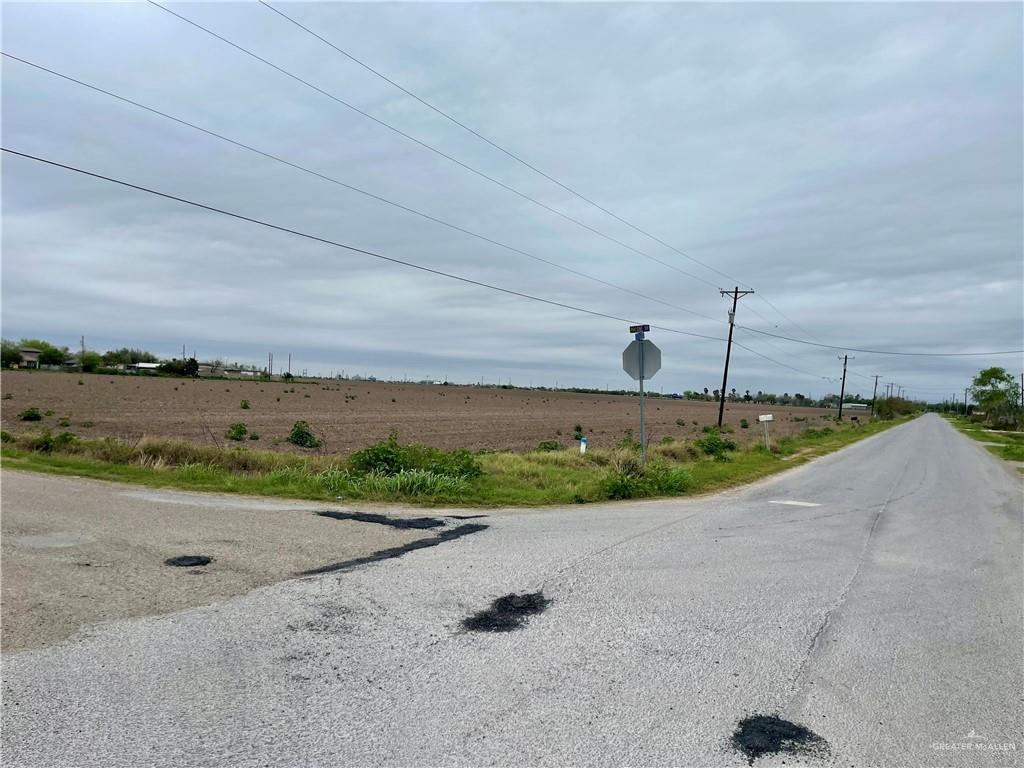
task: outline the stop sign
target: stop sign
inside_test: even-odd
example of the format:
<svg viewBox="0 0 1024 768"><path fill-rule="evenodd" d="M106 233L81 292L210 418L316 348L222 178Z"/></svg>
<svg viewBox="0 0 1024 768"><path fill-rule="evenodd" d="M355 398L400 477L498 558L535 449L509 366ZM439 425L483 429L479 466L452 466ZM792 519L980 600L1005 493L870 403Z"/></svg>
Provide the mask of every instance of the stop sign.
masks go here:
<svg viewBox="0 0 1024 768"><path fill-rule="evenodd" d="M661 368L661 351L651 340L633 340L623 352L622 358L623 362L623 370L635 380L641 379L641 369L640 365L641 351L641 344L643 351L643 364L642 379L651 379Z"/></svg>

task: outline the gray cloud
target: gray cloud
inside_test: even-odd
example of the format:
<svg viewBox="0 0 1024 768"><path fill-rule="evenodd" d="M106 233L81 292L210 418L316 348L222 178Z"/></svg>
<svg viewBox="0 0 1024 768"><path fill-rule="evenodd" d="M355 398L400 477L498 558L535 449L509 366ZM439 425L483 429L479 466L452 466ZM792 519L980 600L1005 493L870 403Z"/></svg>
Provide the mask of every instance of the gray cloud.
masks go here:
<svg viewBox="0 0 1024 768"><path fill-rule="evenodd" d="M1022 345L1022 7L1009 4L720 4L337 4L288 4L289 13L508 148L699 260L754 286L790 319L755 297L743 300L738 321L749 327L872 349L1019 349ZM714 288L652 263L483 181L146 4L8 4L4 7L3 50L132 98L547 259L719 319L706 320L603 287L459 234L21 65L3 62L3 144L388 255L602 312L714 336L725 336L725 305ZM475 380L626 386L618 355L629 338L620 324L484 291L5 156L3 210L3 320L5 336L39 335L70 344L83 332L94 347L141 345L169 355L184 343L203 355L261 362L272 348L279 362L291 350L297 368ZM172 7L437 148L636 248L723 287L733 284L609 218L473 138L257 4L181 4ZM804 375L737 349L731 381L737 388L824 393L839 372L838 353L737 332L742 344L808 373ZM1021 359L895 358L857 354L853 385L863 392L876 371L924 396L956 391L982 363L1020 367ZM725 344L661 332L665 368L654 383L668 390L718 385Z"/></svg>

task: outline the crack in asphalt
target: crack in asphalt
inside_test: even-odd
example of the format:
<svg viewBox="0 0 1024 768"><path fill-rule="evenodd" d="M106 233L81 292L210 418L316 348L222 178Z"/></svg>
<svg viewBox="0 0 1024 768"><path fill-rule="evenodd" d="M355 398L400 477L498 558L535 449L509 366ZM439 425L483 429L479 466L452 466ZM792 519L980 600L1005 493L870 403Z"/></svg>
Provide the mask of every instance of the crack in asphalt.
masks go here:
<svg viewBox="0 0 1024 768"><path fill-rule="evenodd" d="M801 681L806 674L811 661L820 650L820 642L831 623L833 615L844 605L855 582L863 569L869 547L882 516L894 499L895 492L905 476L912 457L908 457L884 502L879 507L875 514L861 549L855 571L844 587L835 603L827 610L819 626L813 635L803 660L798 668L791 687L790 706L802 688Z"/></svg>

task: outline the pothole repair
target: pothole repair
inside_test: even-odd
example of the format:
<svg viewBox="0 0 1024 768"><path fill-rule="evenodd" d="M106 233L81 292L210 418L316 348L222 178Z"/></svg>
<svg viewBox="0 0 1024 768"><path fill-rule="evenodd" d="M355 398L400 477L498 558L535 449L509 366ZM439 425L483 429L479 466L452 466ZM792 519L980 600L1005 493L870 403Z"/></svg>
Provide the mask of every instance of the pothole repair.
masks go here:
<svg viewBox="0 0 1024 768"><path fill-rule="evenodd" d="M340 562L301 572L299 575L308 576L345 570L358 566L387 559L399 557L409 552L425 548L433 547L452 540L487 529L488 525L471 523L442 530L434 537L416 540L404 545L379 551L367 556Z"/></svg>
<svg viewBox="0 0 1024 768"><path fill-rule="evenodd" d="M182 555L166 559L164 562L165 565L175 567L195 567L207 565L213 561L213 557L202 555Z"/></svg>
<svg viewBox="0 0 1024 768"><path fill-rule="evenodd" d="M326 510L316 511L317 515L339 520L349 520L384 525L399 529L431 529L440 527L445 524L444 519L429 517L419 517L413 518L391 517L380 514Z"/></svg>
<svg viewBox="0 0 1024 768"><path fill-rule="evenodd" d="M805 727L772 715L755 715L743 719L737 724L737 728L732 737L732 745L747 756L749 766L753 765L755 760L762 755L782 753L815 757L823 757L828 751L828 744L824 739Z"/></svg>
<svg viewBox="0 0 1024 768"><path fill-rule="evenodd" d="M518 594L513 593L492 601L491 607L464 619L462 623L464 628L471 631L490 632L507 632L520 628L525 625L529 617L543 612L553 601L544 597L542 592Z"/></svg>

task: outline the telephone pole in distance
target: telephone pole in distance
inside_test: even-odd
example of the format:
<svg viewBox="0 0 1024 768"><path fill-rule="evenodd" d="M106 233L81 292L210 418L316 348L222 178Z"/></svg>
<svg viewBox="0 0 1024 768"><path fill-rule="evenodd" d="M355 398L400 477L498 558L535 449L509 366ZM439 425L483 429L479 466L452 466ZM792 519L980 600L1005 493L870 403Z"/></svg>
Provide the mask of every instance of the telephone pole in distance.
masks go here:
<svg viewBox="0 0 1024 768"><path fill-rule="evenodd" d="M839 401L838 420L842 420L843 402L845 391L845 384L847 369L847 361L849 357L847 354L838 359L843 359L843 369L840 398Z"/></svg>
<svg viewBox="0 0 1024 768"><path fill-rule="evenodd" d="M735 315L739 298L755 292L752 290L746 290L741 292L737 285L732 292L719 289L722 296L731 296L733 300L732 304L732 308L729 314L729 328L728 339L723 378L722 388L720 394L718 421L718 428L722 427L724 412L724 408L733 334Z"/></svg>

